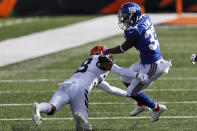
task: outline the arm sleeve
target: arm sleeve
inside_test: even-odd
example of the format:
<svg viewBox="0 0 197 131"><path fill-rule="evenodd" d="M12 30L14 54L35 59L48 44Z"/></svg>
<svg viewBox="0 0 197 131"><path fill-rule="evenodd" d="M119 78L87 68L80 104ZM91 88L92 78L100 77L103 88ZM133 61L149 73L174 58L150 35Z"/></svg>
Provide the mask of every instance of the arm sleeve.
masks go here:
<svg viewBox="0 0 197 131"><path fill-rule="evenodd" d="M129 77L134 78L136 78L137 73L131 70L131 69L119 67L118 65L114 64L113 65L111 69L111 73L112 72L121 76Z"/></svg>
<svg viewBox="0 0 197 131"><path fill-rule="evenodd" d="M98 85L98 89L99 88L107 92L108 93L118 96L125 97L127 97L127 91L125 91L119 88L115 87L114 87L110 85L105 81L103 81Z"/></svg>

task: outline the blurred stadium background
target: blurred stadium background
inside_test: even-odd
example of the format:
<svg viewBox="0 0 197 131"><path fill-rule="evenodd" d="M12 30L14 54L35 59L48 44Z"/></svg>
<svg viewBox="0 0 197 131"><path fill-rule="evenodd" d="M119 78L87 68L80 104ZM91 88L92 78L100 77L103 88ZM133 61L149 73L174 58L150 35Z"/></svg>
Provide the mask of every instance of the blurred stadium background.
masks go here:
<svg viewBox="0 0 197 131"><path fill-rule="evenodd" d="M5 17L5 16L9 15L10 11L14 11L11 13L15 16L30 16L35 15L33 16L42 15L47 15L78 14L94 14L98 13L103 14L113 13L117 13L121 5L129 1L129 0L98 0L100 1L84 0L85 1L79 0L72 1L64 0L12 0L1 0L0 6L1 8L0 12L1 16ZM156 13L167 12L175 12L176 9L179 13L182 9L183 12L197 12L197 1L195 0L190 0L188 3L188 0L130 0L137 3L143 7L142 9L144 9L148 12Z"/></svg>
<svg viewBox="0 0 197 131"><path fill-rule="evenodd" d="M73 1L63 0L12 0L1 0L0 3L0 17L5 18L3 17L12 16L18 16L22 17L27 16L50 16L70 14L112 14L117 13L119 9L122 4L129 1L129 0L102 0L97 1L87 0L84 1L78 0ZM186 13L196 13L197 11L197 1L195 0L190 0L189 2L186 0L130 0L137 3L141 6L142 12L151 13L177 13L180 17L183 12ZM192 16L188 17L182 17L172 21L165 23L168 24L196 24L197 19L196 16Z"/></svg>
<svg viewBox="0 0 197 131"><path fill-rule="evenodd" d="M145 91L151 98L160 103L165 103L168 109L161 117L161 120L154 124L149 122L151 112L142 113L138 117L132 118L127 115L135 106L135 102L111 95L97 89L92 92L90 96L90 107L89 118L95 131L129 131L133 130L140 131L196 131L197 127L196 123L197 121L197 99L196 95L197 89L197 68L189 62L189 58L192 53L196 53L197 47L197 0L97 0L99 1L88 0L0 0L0 83L0 131L68 131L75 130L69 106L67 106L51 117L43 114L43 122L40 127L36 127L31 120L31 103L36 102L49 101L51 97L58 87L57 84L70 77L81 62L89 56L89 49L101 42L109 47L113 47L122 43L124 39L122 31L118 29L116 14L123 3L132 1L138 3L141 7L144 13L150 14L155 24L156 29L161 48L161 51L165 59L172 60L173 66L168 75L164 75ZM82 29L81 36L85 39L90 39L89 33L99 37L100 31L95 29L93 31L90 24L102 19L107 20L112 18L111 28L105 27L108 23L107 22L97 23L98 27L104 30L106 37L101 36L97 39L87 41L75 38L81 34L59 34L58 30L63 31L68 29L73 30L76 28ZM136 52L133 48L126 53L119 55L114 55L116 63L121 66L126 67L139 60ZM118 76L111 73L106 80L111 84L120 88L125 89ZM60 36L62 41L68 48L63 47L55 51L48 52L43 54L43 48L47 48L47 44L52 40L50 47L55 49L60 41ZM27 56L32 53L26 49L26 46L40 54L36 57L26 57L25 59L16 61L19 57ZM114 26L117 33L108 36L106 31L113 28ZM34 45L45 44L39 48L34 48ZM73 43L65 41L67 38L73 39ZM33 43L32 39L36 40L43 43ZM85 22L90 22L88 26L83 27ZM5 64L9 59L12 62ZM19 40L25 40L24 44ZM19 50L18 55L14 53ZM8 59L8 55L13 56ZM78 43L74 47L74 43ZM5 46L9 44L13 46ZM48 37L55 37L52 39ZM81 41L83 45L79 44Z"/></svg>

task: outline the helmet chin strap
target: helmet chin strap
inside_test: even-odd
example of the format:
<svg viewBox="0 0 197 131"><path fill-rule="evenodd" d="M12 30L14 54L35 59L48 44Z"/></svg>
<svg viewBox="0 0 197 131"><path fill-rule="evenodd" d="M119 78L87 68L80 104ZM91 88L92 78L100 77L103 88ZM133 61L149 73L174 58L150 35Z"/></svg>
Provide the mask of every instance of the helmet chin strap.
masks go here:
<svg viewBox="0 0 197 131"><path fill-rule="evenodd" d="M121 14L121 10L118 15L119 20L118 24L119 26L122 30L126 30L129 26L133 26L131 25L138 21L140 17L138 16L136 16L135 22L132 18L133 14L131 13L126 21L122 21L122 18L123 14Z"/></svg>
<svg viewBox="0 0 197 131"><path fill-rule="evenodd" d="M123 24L120 22L118 22L118 26L122 29L123 29Z"/></svg>
<svg viewBox="0 0 197 131"><path fill-rule="evenodd" d="M129 27L125 24L127 23L118 22L119 27L123 30L125 30Z"/></svg>

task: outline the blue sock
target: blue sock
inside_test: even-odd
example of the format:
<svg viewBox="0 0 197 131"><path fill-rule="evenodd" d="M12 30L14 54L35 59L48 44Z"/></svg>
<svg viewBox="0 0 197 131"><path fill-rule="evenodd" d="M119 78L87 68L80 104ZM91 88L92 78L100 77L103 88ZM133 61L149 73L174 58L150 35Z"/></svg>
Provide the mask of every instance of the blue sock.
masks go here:
<svg viewBox="0 0 197 131"><path fill-rule="evenodd" d="M145 93L141 92L139 94L135 96L131 96L134 100L135 98L135 100L143 105L147 106L153 109L156 105L156 103L149 98Z"/></svg>

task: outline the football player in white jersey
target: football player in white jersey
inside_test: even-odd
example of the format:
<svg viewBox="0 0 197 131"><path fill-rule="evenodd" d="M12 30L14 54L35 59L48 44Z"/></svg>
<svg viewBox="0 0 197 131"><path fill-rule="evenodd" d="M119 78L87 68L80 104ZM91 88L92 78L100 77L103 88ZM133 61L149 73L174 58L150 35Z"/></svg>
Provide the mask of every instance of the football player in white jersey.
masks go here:
<svg viewBox="0 0 197 131"><path fill-rule="evenodd" d="M192 54L190 58L190 62L191 60L192 64L196 64L195 63L197 60L197 56L196 58L197 54Z"/></svg>
<svg viewBox="0 0 197 131"><path fill-rule="evenodd" d="M74 121L77 131L86 130L92 130L92 128L89 122L88 121L88 111L89 105L88 100L88 96L93 88L96 87L102 89L107 92L118 96L127 97L127 92L118 88L111 86L105 81L104 80L107 75L109 71L108 71L104 68L102 68L100 64L104 65L104 63L111 62L113 62L111 60L112 56L110 55L104 56L100 55L106 48L107 50L106 46L100 45L93 48L92 48L90 53L91 57L85 60L79 67L71 78L61 83L59 88L56 92L51 99L49 103L43 102L39 104L34 102L32 112L32 118L35 124L38 126L41 124L41 118L40 113L45 113L49 115L53 114L62 108L65 104L70 104L72 113L74 117ZM134 72L133 75L131 72L131 77L135 77L136 78L142 82L146 82L148 78L149 77L145 74L139 73Z"/></svg>
<svg viewBox="0 0 197 131"><path fill-rule="evenodd" d="M108 49L103 52L104 55L109 53L110 54L114 54L125 53L129 49L133 47L139 52L140 61L136 62L135 64L131 65L129 69L136 72L146 73L149 78L149 83L144 84L137 80L126 77L122 77L123 83L128 86L127 91L128 96L133 99L137 101L137 105L133 112L130 113L131 116L135 116L140 113L151 108L152 110L152 116L150 120L152 122L156 122L159 118L160 114L166 110L166 106L156 103L152 100L142 91L150 85L154 81L158 78L165 72L167 73L172 63L164 60L160 51L160 48L156 33L150 17L147 15L142 15L140 7L135 3L131 2L127 2L121 6L118 16L120 28L124 30L124 35L125 41L120 45L113 48ZM127 73L127 71L122 71L121 75ZM111 69L116 68L114 64ZM116 72L119 74L121 72Z"/></svg>

